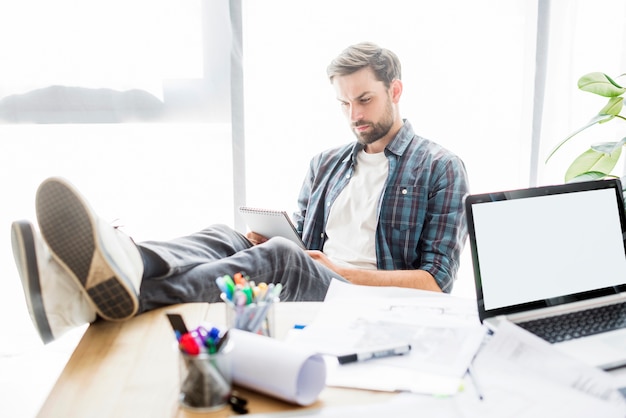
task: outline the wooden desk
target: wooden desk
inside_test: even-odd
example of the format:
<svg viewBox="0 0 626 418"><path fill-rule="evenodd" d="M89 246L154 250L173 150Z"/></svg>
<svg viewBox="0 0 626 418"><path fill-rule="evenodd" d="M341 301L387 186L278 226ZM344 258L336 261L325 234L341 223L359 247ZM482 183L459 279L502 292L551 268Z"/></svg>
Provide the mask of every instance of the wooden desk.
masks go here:
<svg viewBox="0 0 626 418"><path fill-rule="evenodd" d="M181 408L178 403L179 378L178 373L178 354L173 332L166 317L165 312L179 312L190 327L206 321L219 326L224 326L224 304L193 303L177 305L145 313L125 322L100 322L90 325L44 403L38 415L45 418L56 417L68 418L73 417L195 417L203 415L215 417L238 416L226 408L220 411L206 414L192 413ZM283 338L292 325L310 323L322 303L310 302L287 303L282 302L276 305L276 326L277 338ZM393 394L328 387L323 390L318 401L307 408L319 408L324 406L374 402L389 398ZM250 413L289 411L303 408L244 389L236 388L248 400Z"/></svg>

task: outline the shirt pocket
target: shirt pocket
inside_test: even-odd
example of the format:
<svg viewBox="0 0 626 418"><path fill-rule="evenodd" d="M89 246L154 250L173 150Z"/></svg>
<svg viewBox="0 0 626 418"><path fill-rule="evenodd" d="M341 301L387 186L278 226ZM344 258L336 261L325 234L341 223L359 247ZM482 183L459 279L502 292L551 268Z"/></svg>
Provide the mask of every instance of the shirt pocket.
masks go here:
<svg viewBox="0 0 626 418"><path fill-rule="evenodd" d="M419 227L423 223L428 203L427 198L427 194L421 187L413 185L395 185L387 188L385 201L381 213L381 223L397 231L405 231Z"/></svg>

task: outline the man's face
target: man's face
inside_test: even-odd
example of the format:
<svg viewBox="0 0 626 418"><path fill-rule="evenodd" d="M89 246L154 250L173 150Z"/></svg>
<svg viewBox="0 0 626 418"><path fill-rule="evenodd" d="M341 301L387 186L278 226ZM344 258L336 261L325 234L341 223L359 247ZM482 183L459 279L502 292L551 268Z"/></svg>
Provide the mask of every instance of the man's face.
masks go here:
<svg viewBox="0 0 626 418"><path fill-rule="evenodd" d="M358 141L366 145L371 144L388 134L394 123L394 110L389 90L382 81L377 80L372 70L368 67L349 75L334 77L333 82L338 99L354 133Z"/></svg>

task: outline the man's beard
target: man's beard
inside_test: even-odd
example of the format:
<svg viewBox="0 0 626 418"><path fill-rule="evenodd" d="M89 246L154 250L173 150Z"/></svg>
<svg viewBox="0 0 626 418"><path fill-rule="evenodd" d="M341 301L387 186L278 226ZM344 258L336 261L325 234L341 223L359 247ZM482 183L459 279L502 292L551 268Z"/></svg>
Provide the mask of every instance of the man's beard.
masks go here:
<svg viewBox="0 0 626 418"><path fill-rule="evenodd" d="M360 121L352 125L353 131L359 142L365 145L371 144L377 141L387 135L394 123L393 114L393 110L390 102L388 99L386 108L382 118L378 123L373 123L366 121ZM359 133L355 128L363 125L370 125L371 129L367 132Z"/></svg>

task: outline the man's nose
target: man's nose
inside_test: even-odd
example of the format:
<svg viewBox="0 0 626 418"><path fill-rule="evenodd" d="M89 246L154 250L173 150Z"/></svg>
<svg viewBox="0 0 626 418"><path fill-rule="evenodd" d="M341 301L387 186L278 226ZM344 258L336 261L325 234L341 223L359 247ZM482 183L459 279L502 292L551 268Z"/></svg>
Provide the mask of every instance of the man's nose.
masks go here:
<svg viewBox="0 0 626 418"><path fill-rule="evenodd" d="M363 119L363 114L362 109L360 106L356 105L351 105L350 110L350 118L351 122L356 122L362 119Z"/></svg>

